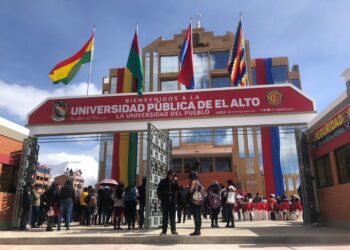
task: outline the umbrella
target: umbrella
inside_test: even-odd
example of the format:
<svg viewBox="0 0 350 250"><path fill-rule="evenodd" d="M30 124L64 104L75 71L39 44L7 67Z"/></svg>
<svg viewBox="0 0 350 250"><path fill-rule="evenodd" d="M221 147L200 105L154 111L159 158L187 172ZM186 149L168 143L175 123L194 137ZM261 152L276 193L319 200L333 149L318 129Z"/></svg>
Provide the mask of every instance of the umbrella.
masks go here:
<svg viewBox="0 0 350 250"><path fill-rule="evenodd" d="M100 185L109 186L117 186L118 184L118 182L116 180L112 179L105 179L101 181L100 184Z"/></svg>

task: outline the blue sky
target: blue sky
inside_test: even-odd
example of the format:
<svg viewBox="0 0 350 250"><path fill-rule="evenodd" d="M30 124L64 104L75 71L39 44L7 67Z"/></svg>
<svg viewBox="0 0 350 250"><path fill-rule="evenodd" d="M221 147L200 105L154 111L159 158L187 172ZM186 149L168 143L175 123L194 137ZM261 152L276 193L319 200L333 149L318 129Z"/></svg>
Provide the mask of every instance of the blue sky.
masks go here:
<svg viewBox="0 0 350 250"><path fill-rule="evenodd" d="M150 1L140 0L120 1L67 0L33 1L1 0L0 5L0 116L25 126L25 115L47 96L84 94L88 71L88 66L84 66L72 82L67 86L52 84L48 76L49 71L59 62L74 54L90 37L93 25L96 25L95 54L92 75L92 93L98 93L104 76L108 75L109 68L125 66L136 22L139 26L139 40L142 48L160 36L169 39L187 27L190 17L196 18L197 13L202 13L201 24L207 31L213 31L215 35L224 35L227 31L235 32L240 11L243 13L245 38L250 41L251 57L256 58L282 56L288 56L290 65L299 64L303 89L310 96L315 99L319 112L345 90L345 83L340 75L349 66L350 50L350 33L348 32L350 1L344 0L286 0L282 1L270 0L253 0L249 1L227 0L214 1L210 0L162 0ZM80 146L73 143L69 153L84 155L97 145L92 143ZM66 145L42 145L43 154L64 152ZM94 152L96 161L98 148Z"/></svg>

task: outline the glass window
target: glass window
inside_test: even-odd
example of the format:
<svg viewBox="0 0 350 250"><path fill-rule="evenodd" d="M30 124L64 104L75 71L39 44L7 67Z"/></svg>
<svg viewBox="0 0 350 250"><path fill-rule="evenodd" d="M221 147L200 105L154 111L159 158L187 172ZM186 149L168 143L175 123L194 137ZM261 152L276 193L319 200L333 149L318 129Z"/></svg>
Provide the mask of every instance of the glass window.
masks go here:
<svg viewBox="0 0 350 250"><path fill-rule="evenodd" d="M288 190L290 191L294 191L294 185L293 178L288 178Z"/></svg>
<svg viewBox="0 0 350 250"><path fill-rule="evenodd" d="M289 175L299 175L299 165L295 138L294 127L290 126L279 126L280 146L280 160L281 164L282 172L284 176Z"/></svg>
<svg viewBox="0 0 350 250"><path fill-rule="evenodd" d="M211 88L217 88L230 87L231 85L230 86L230 81L229 77L215 77L211 79Z"/></svg>
<svg viewBox="0 0 350 250"><path fill-rule="evenodd" d="M251 67L252 77L252 83L250 84L254 85L257 85L256 78L256 69L254 66L252 69Z"/></svg>
<svg viewBox="0 0 350 250"><path fill-rule="evenodd" d="M16 193L16 187L18 179L18 168L13 166L2 164L2 166L0 168L0 192Z"/></svg>
<svg viewBox="0 0 350 250"><path fill-rule="evenodd" d="M181 143L184 144L188 144L207 143L212 143L212 130L210 129L196 129L194 130L181 130Z"/></svg>
<svg viewBox="0 0 350 250"><path fill-rule="evenodd" d="M109 140L108 142L107 140L107 148L105 166L105 178L111 178L112 164L113 148L113 141Z"/></svg>
<svg viewBox="0 0 350 250"><path fill-rule="evenodd" d="M226 69L227 67L228 62L229 58L229 51L215 51L210 53L210 63L211 69Z"/></svg>
<svg viewBox="0 0 350 250"><path fill-rule="evenodd" d="M144 81L144 90L145 92L149 92L150 90L150 61L151 63L150 52L148 51L146 52L145 53L145 64Z"/></svg>
<svg viewBox="0 0 350 250"><path fill-rule="evenodd" d="M211 158L200 158L200 172L212 172L213 170L213 159Z"/></svg>
<svg viewBox="0 0 350 250"><path fill-rule="evenodd" d="M162 81L161 84L161 91L169 91L178 90L178 82L177 80L174 80L170 81Z"/></svg>
<svg viewBox="0 0 350 250"><path fill-rule="evenodd" d="M339 183L341 184L350 182L350 144L347 144L347 145L335 151L335 155L336 159L338 173L339 179Z"/></svg>
<svg viewBox="0 0 350 250"><path fill-rule="evenodd" d="M169 132L169 136L172 142L172 147L179 147L180 145L180 131L178 130L172 130L170 131Z"/></svg>
<svg viewBox="0 0 350 250"><path fill-rule="evenodd" d="M299 79L291 79L291 83L296 87L300 89L301 89L300 83Z"/></svg>
<svg viewBox="0 0 350 250"><path fill-rule="evenodd" d="M154 91L158 91L158 60L159 56L158 51L153 51L153 86L152 90Z"/></svg>
<svg viewBox="0 0 350 250"><path fill-rule="evenodd" d="M177 173L181 173L182 171L182 159L180 158L173 158L172 161L172 169L176 171Z"/></svg>
<svg viewBox="0 0 350 250"><path fill-rule="evenodd" d="M221 157L219 158L215 158L215 168L216 172L231 172L231 158L229 157Z"/></svg>
<svg viewBox="0 0 350 250"><path fill-rule="evenodd" d="M178 56L161 56L160 59L161 59L160 70L161 73L165 73L178 72Z"/></svg>
<svg viewBox="0 0 350 250"><path fill-rule="evenodd" d="M283 83L288 83L288 70L287 66L272 66L271 70L273 81L274 84Z"/></svg>
<svg viewBox="0 0 350 250"><path fill-rule="evenodd" d="M197 159L195 158L184 158L184 171L185 173L189 173L191 171L194 164Z"/></svg>
<svg viewBox="0 0 350 250"><path fill-rule="evenodd" d="M317 176L319 187L323 187L332 186L333 184L333 180L331 171L329 155L327 155L317 160L316 161L316 168Z"/></svg>
<svg viewBox="0 0 350 250"><path fill-rule="evenodd" d="M247 136L248 146L249 154L249 158L255 158L254 143L254 132L253 128L247 128Z"/></svg>
<svg viewBox="0 0 350 250"><path fill-rule="evenodd" d="M242 128L238 128L237 131L238 141L239 153L239 157L241 158L245 158L245 150L244 133L244 129Z"/></svg>
<svg viewBox="0 0 350 250"><path fill-rule="evenodd" d="M208 88L209 86L209 64L208 53L204 52L206 53L195 53L193 54L194 74L195 85L195 89L199 89Z"/></svg>
<svg viewBox="0 0 350 250"><path fill-rule="evenodd" d="M260 128L256 128L258 148L259 160L259 166L261 175L264 175L263 158L262 149L261 134L261 130Z"/></svg>
<svg viewBox="0 0 350 250"><path fill-rule="evenodd" d="M214 128L214 144L217 145L232 145L233 143L233 137L232 128Z"/></svg>
<svg viewBox="0 0 350 250"><path fill-rule="evenodd" d="M117 77L113 76L115 77L111 77L110 84L110 92L111 94L115 94L117 90Z"/></svg>

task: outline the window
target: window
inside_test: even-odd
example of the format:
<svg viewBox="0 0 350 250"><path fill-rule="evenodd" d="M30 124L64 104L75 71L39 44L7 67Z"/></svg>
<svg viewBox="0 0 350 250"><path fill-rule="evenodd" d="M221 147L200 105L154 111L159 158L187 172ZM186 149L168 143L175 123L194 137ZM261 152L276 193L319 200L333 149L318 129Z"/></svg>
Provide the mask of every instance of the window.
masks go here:
<svg viewBox="0 0 350 250"><path fill-rule="evenodd" d="M299 165L297 153L295 137L294 128L293 126L279 126L280 148L280 159L282 171L283 175L299 175Z"/></svg>
<svg viewBox="0 0 350 250"><path fill-rule="evenodd" d="M172 147L179 147L180 145L180 131L178 130L171 130L173 131L169 131L169 136L172 142Z"/></svg>
<svg viewBox="0 0 350 250"><path fill-rule="evenodd" d="M154 91L158 91L158 60L159 56L158 51L153 51L153 86L152 90Z"/></svg>
<svg viewBox="0 0 350 250"><path fill-rule="evenodd" d="M161 91L169 91L178 90L178 84L177 80L174 80L170 81L162 81L161 84Z"/></svg>
<svg viewBox="0 0 350 250"><path fill-rule="evenodd" d="M145 64L144 81L144 90L145 92L149 92L150 88L150 61L151 63L150 52L148 51L146 52L145 53Z"/></svg>
<svg viewBox="0 0 350 250"><path fill-rule="evenodd" d="M219 158L215 158L215 168L216 172L231 172L231 158L229 157L221 157Z"/></svg>
<svg viewBox="0 0 350 250"><path fill-rule="evenodd" d="M231 85L230 86L230 81L229 77L213 77L211 80L211 88L217 88L230 87Z"/></svg>
<svg viewBox="0 0 350 250"><path fill-rule="evenodd" d="M111 94L115 94L117 91L117 77L113 76L115 77L111 77L110 86L110 92Z"/></svg>
<svg viewBox="0 0 350 250"><path fill-rule="evenodd" d="M254 132L253 128L249 128L251 127L247 128L247 136L248 146L249 154L249 158L255 158L254 143L254 138L253 134Z"/></svg>
<svg viewBox="0 0 350 250"><path fill-rule="evenodd" d="M339 179L339 183L341 184L350 182L350 144L347 144L347 145L335 151L335 155L336 159L338 173Z"/></svg>
<svg viewBox="0 0 350 250"><path fill-rule="evenodd" d="M194 73L195 89L199 89L208 88L209 86L209 64L208 53L204 52L206 53L194 53L193 56Z"/></svg>
<svg viewBox="0 0 350 250"><path fill-rule="evenodd" d="M233 137L232 128L214 128L214 144L217 145L232 145L233 143Z"/></svg>
<svg viewBox="0 0 350 250"><path fill-rule="evenodd" d="M257 85L256 76L256 69L254 66L252 69L251 67L252 77L252 83L250 84L254 85Z"/></svg>
<svg viewBox="0 0 350 250"><path fill-rule="evenodd" d="M213 170L213 159L211 158L201 158L200 161L200 172L212 172Z"/></svg>
<svg viewBox="0 0 350 250"><path fill-rule="evenodd" d="M294 191L294 183L292 178L288 178L288 189L290 192Z"/></svg>
<svg viewBox="0 0 350 250"><path fill-rule="evenodd" d="M244 133L244 129L242 128L238 128L237 131L238 141L239 153L239 157L241 158L245 158L245 150Z"/></svg>
<svg viewBox="0 0 350 250"><path fill-rule="evenodd" d="M333 184L333 179L331 171L329 155L327 155L317 160L316 161L316 168L317 176L319 187L323 187L332 186Z"/></svg>
<svg viewBox="0 0 350 250"><path fill-rule="evenodd" d="M2 167L0 164L0 192L16 193L16 185L18 178L18 168L13 166L3 164Z"/></svg>
<svg viewBox="0 0 350 250"><path fill-rule="evenodd" d="M274 84L283 83L288 83L288 70L287 66L272 66L271 70L273 81Z"/></svg>
<svg viewBox="0 0 350 250"><path fill-rule="evenodd" d="M258 128L256 129L257 133L257 140L258 146L259 162L259 166L261 175L264 175L263 158L262 150L261 133L261 128Z"/></svg>
<svg viewBox="0 0 350 250"><path fill-rule="evenodd" d="M191 171L194 164L197 159L193 158L184 158L184 171L185 173L189 173Z"/></svg>
<svg viewBox="0 0 350 250"><path fill-rule="evenodd" d="M148 133L147 132L143 132L143 146L142 150L143 154L142 156L143 158L141 159L146 160L147 160L147 155L148 145L147 141L148 137Z"/></svg>
<svg viewBox="0 0 350 250"><path fill-rule="evenodd" d="M172 169L176 171L177 173L181 173L182 171L182 159L180 158L173 158L172 161Z"/></svg>
<svg viewBox="0 0 350 250"><path fill-rule="evenodd" d="M181 143L184 144L192 144L203 143L207 143L211 144L212 142L212 130L210 129L197 129L193 130L182 130L181 133Z"/></svg>
<svg viewBox="0 0 350 250"><path fill-rule="evenodd" d="M178 71L178 56L162 56L160 57L161 59L160 72L163 73L179 72Z"/></svg>
<svg viewBox="0 0 350 250"><path fill-rule="evenodd" d="M229 51L215 51L210 53L210 63L211 69L226 69L227 67L228 62L229 58Z"/></svg>
<svg viewBox="0 0 350 250"><path fill-rule="evenodd" d="M300 89L301 89L300 83L299 79L291 79L291 83L296 87Z"/></svg>

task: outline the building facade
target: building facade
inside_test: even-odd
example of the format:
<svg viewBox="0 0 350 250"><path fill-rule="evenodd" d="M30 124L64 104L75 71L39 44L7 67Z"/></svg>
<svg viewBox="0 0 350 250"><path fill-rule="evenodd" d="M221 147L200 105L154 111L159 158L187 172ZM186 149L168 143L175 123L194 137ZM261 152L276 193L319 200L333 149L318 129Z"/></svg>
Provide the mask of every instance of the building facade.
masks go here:
<svg viewBox="0 0 350 250"><path fill-rule="evenodd" d="M346 228L350 228L350 218L349 209L350 203L346 196L350 191L350 97L350 68L344 73L347 83L347 90L335 100L322 112L312 121L308 125L308 134L311 147L310 150L316 189L316 198L318 202L318 208L321 224Z"/></svg>
<svg viewBox="0 0 350 250"><path fill-rule="evenodd" d="M51 183L51 169L44 165L38 165L36 168L36 170L34 176L34 184L39 188L37 192L42 193L46 191L49 187Z"/></svg>
<svg viewBox="0 0 350 250"><path fill-rule="evenodd" d="M62 188L67 180L71 180L73 182L73 186L75 190L84 187L84 180L82 176L82 171L79 169L72 171L74 170L70 169L67 168L65 172L61 175L54 177L54 181L55 183L60 185L61 187Z"/></svg>
<svg viewBox="0 0 350 250"><path fill-rule="evenodd" d="M19 171L24 139L28 137L29 133L29 130L25 128L0 117L0 229L2 229L10 227L12 218L16 190L18 179L18 175Z"/></svg>
<svg viewBox="0 0 350 250"><path fill-rule="evenodd" d="M206 186L215 180L225 184L227 179L233 179L239 186L242 191L254 193L265 193L263 157L261 147L261 129L257 127L250 127L238 128L234 127L212 128L208 127L204 129L188 129L167 131L172 139L172 151L173 167L177 171L181 184L187 185L187 175L196 160L200 163L199 175ZM215 36L212 32L208 32L201 28L194 28L193 33L193 54L195 89L218 88L231 86L227 69L230 50L233 44L234 34L229 32L222 36ZM185 91L184 87L177 80L180 65L178 57L184 38L186 30L182 30L181 34L175 34L172 40L164 40L161 36L143 48L144 84L144 92L175 91ZM279 127L281 144L281 161L286 194L295 193L299 183L299 173L293 127ZM301 87L298 65L289 68L288 57L271 58L273 83L291 83L300 89ZM113 166L113 142L106 140L100 149L100 170L99 179L111 177ZM138 169L139 181L144 174L147 160L147 148L146 133L140 131L138 145ZM113 94L117 92L120 76L118 69L110 69L109 76L103 80L103 94ZM247 53L248 77L250 85L256 85L256 59L251 58L249 40L244 40Z"/></svg>

